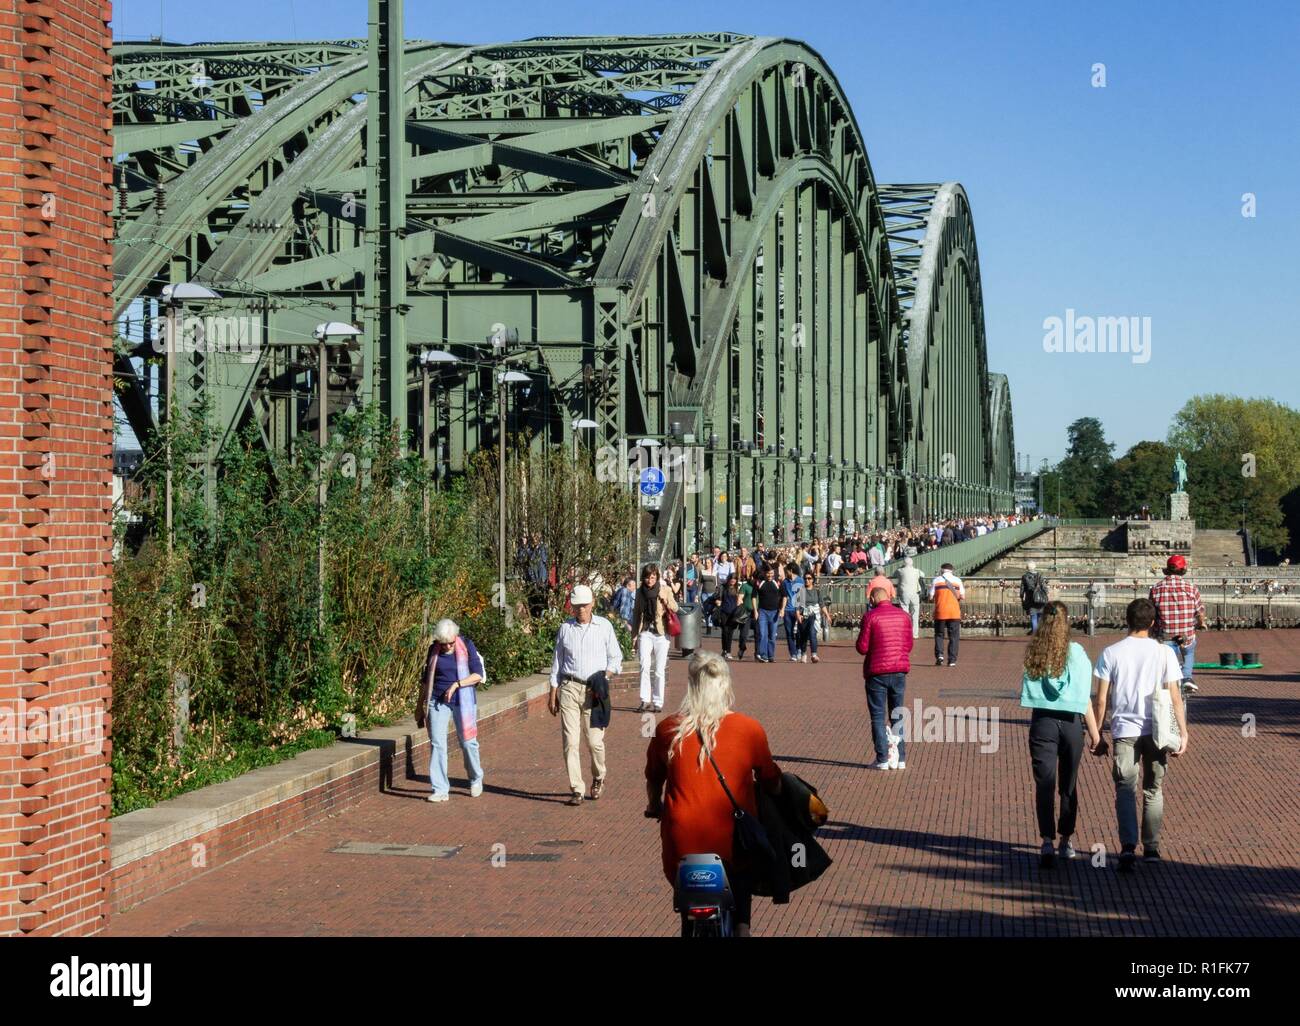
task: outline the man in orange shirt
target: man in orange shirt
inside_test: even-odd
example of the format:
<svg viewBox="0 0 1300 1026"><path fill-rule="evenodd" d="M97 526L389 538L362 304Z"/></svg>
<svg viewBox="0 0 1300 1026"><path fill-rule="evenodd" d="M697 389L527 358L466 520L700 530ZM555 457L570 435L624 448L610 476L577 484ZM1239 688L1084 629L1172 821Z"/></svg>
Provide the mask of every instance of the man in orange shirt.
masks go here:
<svg viewBox="0 0 1300 1026"><path fill-rule="evenodd" d="M887 594L887 601L893 604L896 600L896 591L894 583L889 578L884 575L882 568L877 568L875 576L868 582L867 591L868 596L878 588L884 590Z"/></svg>
<svg viewBox="0 0 1300 1026"><path fill-rule="evenodd" d="M947 636L947 665L954 667L957 663L961 618L961 603L964 599L964 586L955 573L952 563L943 563L940 575L933 580L929 592L929 599L935 603L934 619L935 625L935 657L937 666L944 666L943 638Z"/></svg>

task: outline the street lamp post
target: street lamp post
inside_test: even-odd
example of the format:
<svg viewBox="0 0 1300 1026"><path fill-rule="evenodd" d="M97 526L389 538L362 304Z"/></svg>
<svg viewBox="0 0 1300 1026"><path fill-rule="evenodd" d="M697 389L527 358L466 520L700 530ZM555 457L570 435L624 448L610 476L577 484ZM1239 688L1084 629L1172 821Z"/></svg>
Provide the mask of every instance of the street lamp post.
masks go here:
<svg viewBox="0 0 1300 1026"><path fill-rule="evenodd" d="M167 427L165 450L166 467L165 486L165 524L167 551L171 553L174 543L173 519L172 416L179 312L184 302L200 302L221 299L220 293L191 281L165 285L161 294L162 303L165 308L165 420Z"/></svg>
<svg viewBox="0 0 1300 1026"><path fill-rule="evenodd" d="M430 437L429 422L431 405L430 396L430 378L431 368L436 364L445 364L458 362L456 357L448 352L436 350L423 350L420 355L419 360L421 368L422 381L421 455L427 473L430 453ZM426 534L428 529L429 508L427 483L424 488L423 509ZM434 481L436 491L437 480L435 468Z"/></svg>
<svg viewBox="0 0 1300 1026"><path fill-rule="evenodd" d="M433 364L457 364L494 369L498 436L498 485L499 489L498 558L498 595L504 609L506 565L506 470L506 385L531 381L529 374L504 369L506 365L526 354L506 352L507 343L518 339L513 331L508 338L493 344L493 356L487 360L462 358L445 351L427 351L420 356L425 375L425 414L427 419L428 403L428 367ZM423 428L425 438L423 452L427 461L428 449L427 425Z"/></svg>
<svg viewBox="0 0 1300 1026"><path fill-rule="evenodd" d="M574 493L574 514L575 536L580 538L579 521L579 496L577 471L578 449L578 431L583 430L593 430L599 426L596 422L587 418L580 418L573 421L571 425L572 445L572 466Z"/></svg>
<svg viewBox="0 0 1300 1026"><path fill-rule="evenodd" d="M318 533L318 627L323 630L324 626L325 568L325 545L324 514L327 498L327 481L325 471L325 450L328 443L328 403L329 397L327 355L327 349L330 339L351 338L361 335L362 331L349 323L332 321L317 325L312 335L317 340L318 416L318 446L320 450L317 473L318 479L318 512L320 519L320 529Z"/></svg>
<svg viewBox="0 0 1300 1026"><path fill-rule="evenodd" d="M640 483L639 475L637 480L633 482L633 488L636 505L635 532L635 558L637 565L638 581L641 567L641 506ZM661 444L657 439L646 437L638 440L638 447L651 451L657 449ZM656 525L657 527L658 514L662 509L662 498L659 499L660 506L656 516Z"/></svg>
<svg viewBox="0 0 1300 1026"><path fill-rule="evenodd" d="M527 382L531 380L527 374L516 371L498 371L496 376L499 442L499 534L498 538L499 546L498 562L499 576L499 593L503 603L505 594L506 552L506 385L512 383Z"/></svg>
<svg viewBox="0 0 1300 1026"><path fill-rule="evenodd" d="M430 379L431 367L436 364L457 363L457 358L448 352L429 349L423 349L419 356L422 380L421 456L426 475L429 473L430 437ZM424 538L426 558L430 552L430 515L428 485L427 480L422 480L422 504L423 518L422 531ZM423 606L423 619L424 629L427 633L429 614L429 602L426 594ZM437 481L435 469L434 484L436 490Z"/></svg>

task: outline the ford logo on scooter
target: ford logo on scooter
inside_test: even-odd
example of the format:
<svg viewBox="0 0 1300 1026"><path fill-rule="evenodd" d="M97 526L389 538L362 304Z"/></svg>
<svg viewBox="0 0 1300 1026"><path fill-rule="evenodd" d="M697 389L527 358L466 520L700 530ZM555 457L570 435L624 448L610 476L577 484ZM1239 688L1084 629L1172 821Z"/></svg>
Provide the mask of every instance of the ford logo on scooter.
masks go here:
<svg viewBox="0 0 1300 1026"><path fill-rule="evenodd" d="M685 875L688 883L697 885L714 883L718 878L716 871L709 869L692 869Z"/></svg>

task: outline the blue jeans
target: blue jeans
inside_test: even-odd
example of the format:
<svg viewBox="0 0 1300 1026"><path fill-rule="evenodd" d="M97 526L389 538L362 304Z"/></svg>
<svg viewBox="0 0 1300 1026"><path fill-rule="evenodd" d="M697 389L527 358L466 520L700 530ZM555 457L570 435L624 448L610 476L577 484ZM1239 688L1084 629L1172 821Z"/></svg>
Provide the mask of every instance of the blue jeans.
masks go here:
<svg viewBox="0 0 1300 1026"><path fill-rule="evenodd" d="M865 684L872 725L873 742L877 761L882 763L888 759L888 746L887 729L891 724L893 712L904 704L906 673L893 673L868 677ZM905 762L905 744L901 739L898 744L899 760Z"/></svg>
<svg viewBox="0 0 1300 1026"><path fill-rule="evenodd" d="M471 784L480 783L483 779L477 738L466 740L464 736L458 699L454 695L452 705L429 701L427 723L430 736L430 753L429 774L433 792L437 794L448 794L450 789L447 772L448 748L447 744L449 720L454 720L467 774Z"/></svg>
<svg viewBox="0 0 1300 1026"><path fill-rule="evenodd" d="M788 609L784 616L785 633L790 657L795 658L798 653L798 637L799 631L797 613Z"/></svg>
<svg viewBox="0 0 1300 1026"><path fill-rule="evenodd" d="M1184 682L1192 682L1197 642L1195 639L1186 647L1178 645L1174 640L1165 642L1174 652L1179 661L1182 668L1182 678Z"/></svg>
<svg viewBox="0 0 1300 1026"><path fill-rule="evenodd" d="M774 659L775 645L775 631L779 610L768 610L758 609L756 656L770 660Z"/></svg>
<svg viewBox="0 0 1300 1026"><path fill-rule="evenodd" d="M1029 611L1030 623L1031 631L1036 633L1042 612L1042 610L1037 608L1031 608Z"/></svg>

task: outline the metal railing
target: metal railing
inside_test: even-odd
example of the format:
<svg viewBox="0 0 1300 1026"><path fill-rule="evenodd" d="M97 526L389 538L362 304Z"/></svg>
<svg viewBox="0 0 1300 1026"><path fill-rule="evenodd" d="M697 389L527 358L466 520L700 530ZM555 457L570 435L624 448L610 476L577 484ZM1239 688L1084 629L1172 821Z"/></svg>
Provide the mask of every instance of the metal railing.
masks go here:
<svg viewBox="0 0 1300 1026"><path fill-rule="evenodd" d="M1223 578L1194 580L1202 594L1209 629L1291 628L1300 626L1300 584L1281 582L1275 577L1261 575L1248 580ZM1094 626L1104 629L1123 629L1126 606L1133 599L1147 596L1154 580L1130 579L1103 582L1088 578L1048 579L1049 599L1064 602L1076 627L1085 628L1088 618L1087 588L1095 582L1104 585L1092 608ZM966 598L962 605L963 626L995 630L1026 629L1030 620L1020 605L1019 578L964 577ZM866 607L866 580L858 578L847 581L822 578L817 585L831 593L833 622L838 626L855 626ZM922 600L921 622L928 627L932 622L933 605Z"/></svg>
<svg viewBox="0 0 1300 1026"><path fill-rule="evenodd" d="M996 530L977 538L926 551L913 557L914 563L924 577L932 577L938 574L943 563L951 563L959 576L992 560L1030 539L1050 529L1052 523L1039 519ZM837 610L849 608L865 609L867 602L867 585L871 574L861 573L852 577L818 578L818 587L828 590L832 607ZM903 566L903 559L896 559L886 564L882 570L890 578Z"/></svg>

